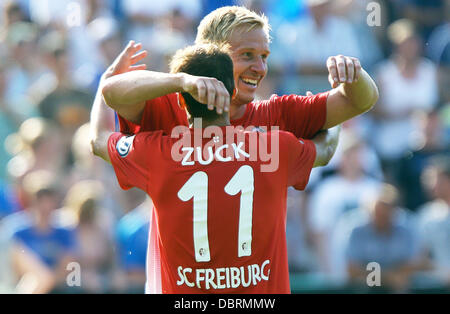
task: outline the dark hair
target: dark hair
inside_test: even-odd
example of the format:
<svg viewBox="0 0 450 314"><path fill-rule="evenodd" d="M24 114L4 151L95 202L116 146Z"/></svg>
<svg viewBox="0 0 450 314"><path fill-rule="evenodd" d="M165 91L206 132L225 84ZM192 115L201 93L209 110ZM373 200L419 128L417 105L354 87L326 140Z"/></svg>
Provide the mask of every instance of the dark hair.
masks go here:
<svg viewBox="0 0 450 314"><path fill-rule="evenodd" d="M183 72L192 75L199 76L212 77L221 80L231 97L234 90L233 63L231 58L225 49L212 44L205 44L203 45L191 46L178 51L173 58L171 62L171 72ZM198 117L210 120L217 118L218 115L215 110L208 110L207 105L199 103L188 93L181 93L185 100L188 112L194 118Z"/></svg>

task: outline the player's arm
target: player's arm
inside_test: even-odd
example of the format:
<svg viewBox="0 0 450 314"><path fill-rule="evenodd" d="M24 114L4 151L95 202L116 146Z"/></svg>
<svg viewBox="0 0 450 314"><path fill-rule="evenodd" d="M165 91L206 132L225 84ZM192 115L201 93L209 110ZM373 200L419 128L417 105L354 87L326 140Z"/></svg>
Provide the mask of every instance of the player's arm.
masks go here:
<svg viewBox="0 0 450 314"><path fill-rule="evenodd" d="M105 81L102 91L106 104L115 110L124 118L136 124L140 124L146 101L177 92L186 92L192 95L192 97L201 103L206 104L210 110L215 108L219 114L229 110L230 96L223 83L214 78L195 76L183 73L166 73L150 71L134 71L115 76L110 78Z"/></svg>
<svg viewBox="0 0 450 314"><path fill-rule="evenodd" d="M110 162L107 148L107 142L109 137L113 130L114 112L111 108L106 105L102 95L102 89L107 79L116 75L132 71L141 70L146 68L146 64L136 64L148 55L146 50L140 51L142 48L142 44L130 41L123 51L119 55L103 74L99 84L91 111L90 120L90 134L91 148L93 153L108 162Z"/></svg>
<svg viewBox="0 0 450 314"><path fill-rule="evenodd" d="M339 124L338 126L331 128L327 130L323 130L319 132L313 137L312 141L314 142L316 150L316 157L314 162L313 167L318 167L327 165L333 156L336 150L338 143L341 127Z"/></svg>
<svg viewBox="0 0 450 314"><path fill-rule="evenodd" d="M338 55L339 56L329 57L327 61L327 66L329 74L328 78L332 88L328 97L326 106L327 108L326 120L323 129L328 129L344 122L371 109L377 101L379 96L376 84L366 71L362 68L358 58L349 57Z"/></svg>
<svg viewBox="0 0 450 314"><path fill-rule="evenodd" d="M91 150L93 154L103 159L109 163L111 163L110 158L108 152L108 140L109 136L113 133L111 125L111 116L113 113L111 109L104 102L101 93L101 87L105 79L102 78L94 100L90 115L90 138Z"/></svg>

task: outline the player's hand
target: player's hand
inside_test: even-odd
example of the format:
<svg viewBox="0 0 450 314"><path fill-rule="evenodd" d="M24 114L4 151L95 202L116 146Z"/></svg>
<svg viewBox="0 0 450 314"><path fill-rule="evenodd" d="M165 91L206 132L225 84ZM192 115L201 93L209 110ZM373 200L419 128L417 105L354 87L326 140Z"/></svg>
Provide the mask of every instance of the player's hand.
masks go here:
<svg viewBox="0 0 450 314"><path fill-rule="evenodd" d="M329 75L328 74L328 78L330 85L334 88L338 87L342 83L346 83L350 84L357 81L359 77L361 70L361 66L360 62L358 58L344 56L342 55L336 55L328 58L326 63Z"/></svg>
<svg viewBox="0 0 450 314"><path fill-rule="evenodd" d="M219 115L224 111L228 113L230 104L230 96L227 90L222 82L218 79L214 78L195 76L183 73L183 78L182 87L183 91L189 93L194 99L203 104L207 105L209 110L214 110L214 107Z"/></svg>
<svg viewBox="0 0 450 314"><path fill-rule="evenodd" d="M132 39L122 52L118 56L108 68L103 75L105 79L112 76L132 71L139 70L146 70L146 64L136 64L147 56L148 52L145 50L139 51L143 48L141 43L135 43Z"/></svg>

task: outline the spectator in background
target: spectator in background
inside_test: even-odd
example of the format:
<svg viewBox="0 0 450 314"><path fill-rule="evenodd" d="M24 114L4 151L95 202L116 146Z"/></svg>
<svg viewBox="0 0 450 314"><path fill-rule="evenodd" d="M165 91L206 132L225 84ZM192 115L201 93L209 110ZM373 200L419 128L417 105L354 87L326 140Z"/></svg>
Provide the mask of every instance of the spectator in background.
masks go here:
<svg viewBox="0 0 450 314"><path fill-rule="evenodd" d="M383 56L380 44L378 40L377 36L382 36L381 31L385 30L382 25L386 25L386 17L384 13L384 8L381 3L377 2L381 7L380 25L368 25L368 4L372 2L371 0L335 0L333 3L333 11L339 18L347 20L352 24L353 28L361 55L361 61L369 72L371 72L373 65L377 62L381 60Z"/></svg>
<svg viewBox="0 0 450 314"><path fill-rule="evenodd" d="M424 172L424 181L432 197L432 201L428 202L420 208L419 217L422 245L424 260L428 266L428 281L432 281L436 287L445 287L450 290L450 154L436 156Z"/></svg>
<svg viewBox="0 0 450 314"><path fill-rule="evenodd" d="M331 55L342 54L359 58L361 55L356 36L351 24L346 20L334 15L331 8L332 4L330 0L307 0L306 2L310 15L299 20L295 26L297 32L296 41L291 49L295 55L295 60L299 69L301 74L308 75L320 74L324 76L328 74L323 66L327 59Z"/></svg>
<svg viewBox="0 0 450 314"><path fill-rule="evenodd" d="M89 105L92 101L93 97L87 91L76 86L71 75L69 64L69 58L65 39L61 33L54 31L46 35L41 39L40 46L44 54L46 62L54 74L56 79L56 84L53 89L37 104L42 117L54 121L60 129L59 135L62 140L64 150L69 152L66 157L65 166L71 166L74 157L70 154L70 147L73 134L77 128L89 120Z"/></svg>
<svg viewBox="0 0 450 314"><path fill-rule="evenodd" d="M47 0L26 0L30 18L32 22L36 24L40 27L44 29L59 29L63 28L66 24L67 19L67 15L61 13L68 13L70 8L69 4L74 1L70 0L61 0L57 1ZM80 10L79 14L86 11Z"/></svg>
<svg viewBox="0 0 450 314"><path fill-rule="evenodd" d="M117 256L119 261L119 265L124 275L124 284L123 291L127 293L142 293L145 291L146 271L146 264L147 248L150 218L150 212L148 209L152 207L152 200L146 195L146 200L140 205L123 216L119 221L116 228L117 246Z"/></svg>
<svg viewBox="0 0 450 314"><path fill-rule="evenodd" d="M369 212L371 218L369 222L355 228L351 233L346 252L347 256L347 266L349 277L351 281L366 284L366 278L368 274L366 267L370 262L375 262L380 265L381 273L381 287L387 291L404 292L409 288L411 276L417 268L418 258L418 242L411 228L403 226L396 221L395 216L397 208L398 192L394 186L387 184L383 184L378 191L366 199L367 203L366 208Z"/></svg>
<svg viewBox="0 0 450 314"><path fill-rule="evenodd" d="M60 135L57 126L51 121L38 117L28 119L22 123L17 134L10 135L6 140L7 149L16 155L8 162L7 168L9 175L19 181L28 173L34 170L43 169L56 174L61 173L64 157L67 152L61 146Z"/></svg>
<svg viewBox="0 0 450 314"><path fill-rule="evenodd" d="M409 19L413 21L418 25L418 29L419 33L424 40L427 41L431 31L445 20L447 12L446 11L446 4L447 0L400 0L397 4L400 8L402 16Z"/></svg>
<svg viewBox="0 0 450 314"><path fill-rule="evenodd" d="M13 236L17 231L30 226L29 213L23 210L19 210L0 219L0 293L12 293L16 292L17 279L14 275L11 253L11 249L13 246ZM35 258L36 263L31 264L31 262L26 265L40 264L40 262Z"/></svg>
<svg viewBox="0 0 450 314"><path fill-rule="evenodd" d="M450 66L450 22L447 22L439 26L434 29L430 36L429 43L426 50L429 57L433 61L437 64L442 63L447 66Z"/></svg>
<svg viewBox="0 0 450 314"><path fill-rule="evenodd" d="M30 225L22 229L15 232L13 239L15 240L12 249L12 257L15 268L17 278L27 281L32 276L36 285L34 292L46 293L45 292L65 291L66 266L74 260L76 249L75 235L73 231L63 228L57 227L52 224L51 217L53 211L58 208L59 198L57 184L53 175L47 171L41 170L27 174L23 181L24 188L27 192L30 199L30 205L27 209L30 216ZM39 278L45 278L46 282L40 282ZM30 260L38 262L36 263L30 262ZM31 285L34 281L29 281Z"/></svg>
<svg viewBox="0 0 450 314"><path fill-rule="evenodd" d="M427 54L435 63L439 65L438 74L438 80L440 96L440 103L446 105L450 104L450 32L450 23L448 20L447 22L434 29L430 36L429 40L429 44L427 47ZM450 1L448 1L448 12L450 12Z"/></svg>
<svg viewBox="0 0 450 314"><path fill-rule="evenodd" d="M69 132L72 134L79 126L88 121L89 115L89 105L92 100L92 96L74 86L70 72L68 53L66 43L62 33L53 31L42 38L40 42L40 48L44 53L44 59L55 76L56 80L56 85L53 90L46 95L44 99L42 99L38 105L42 117L55 121L60 126L66 131L62 134Z"/></svg>
<svg viewBox="0 0 450 314"><path fill-rule="evenodd" d="M8 87L8 83L6 78L7 64L2 60L0 60L0 127L0 166L0 180L7 180L8 178L5 164L6 165L11 156L4 145L4 141L7 137L9 135L13 133L17 130L18 126L15 122L16 122L15 115L10 108L6 101L5 95L7 91Z"/></svg>
<svg viewBox="0 0 450 314"><path fill-rule="evenodd" d="M167 71L167 57L176 51L192 43L195 35L195 28L202 9L202 5L200 0L180 0L158 1L130 0L123 3L125 13L127 14L129 19L127 37L142 43L144 48L149 50L150 59L146 62L151 70L160 71Z"/></svg>
<svg viewBox="0 0 450 314"><path fill-rule="evenodd" d="M104 196L104 190L102 182L91 180L83 180L74 184L67 193L64 203L64 208L62 211L69 211L74 217L76 221L76 233L78 248L76 258L80 265L81 269L81 279L82 285L80 290L84 293L106 293L112 291L115 268L113 246L113 242L109 230L105 230L111 225L111 213L106 209L99 207Z"/></svg>
<svg viewBox="0 0 450 314"><path fill-rule="evenodd" d="M13 0L3 2L0 6L0 9L2 12L0 30L0 43L4 42L8 35L9 29L14 23L22 22L26 22L26 18L25 13L19 3L13 1ZM0 47L0 56L6 54L5 47Z"/></svg>
<svg viewBox="0 0 450 314"><path fill-rule="evenodd" d="M18 22L11 25L8 29L5 44L8 50L7 60L8 68L5 72L8 83L8 88L5 92L4 97L9 110L12 114L13 122L19 124L29 117L39 116L39 111L36 105L43 94L51 83L48 78L48 71L42 64L39 53L29 53L38 51L37 43L39 32L38 28L34 24L25 22Z"/></svg>
<svg viewBox="0 0 450 314"><path fill-rule="evenodd" d="M122 33L120 31L118 22L111 18L102 17L94 20L87 27L87 34L91 37L95 44L98 51L96 68L94 69L94 73L89 73L92 77L91 82L86 82L87 87L94 93L96 90L102 74L120 52L121 46ZM80 81L85 80L86 75L85 71L81 71L79 77ZM85 31L82 35L86 35Z"/></svg>
<svg viewBox="0 0 450 314"><path fill-rule="evenodd" d="M438 110L434 110L428 113L422 112L419 117L415 122L419 124L418 131L415 136L414 143L411 147L411 152L402 157L395 170L394 175L401 194L401 202L403 206L414 211L420 206L429 200L421 183L421 176L423 171L428 165L430 160L435 156L445 152L450 153L450 149L444 137L444 130Z"/></svg>
<svg viewBox="0 0 450 314"><path fill-rule="evenodd" d="M106 165L92 155L90 149L88 138L90 125L87 123L80 126L73 136L71 150L74 157L74 162L70 169L65 173L64 187L68 190L79 181L92 180L103 182L108 187L105 191L99 205L102 208L107 208L109 217L103 221L102 225L113 235L114 223L127 211L123 208L133 208L134 201L130 203L125 194L131 194L131 192L124 192L119 186L115 178L111 168ZM112 129L114 120L111 116L111 127Z"/></svg>
<svg viewBox="0 0 450 314"><path fill-rule="evenodd" d="M307 205L308 199L306 193L302 193L292 188L288 188L287 193L287 211L286 230L289 271L292 272L300 272L305 273L318 270L317 263L317 257L315 254L311 237L310 227L308 223L307 210Z"/></svg>
<svg viewBox="0 0 450 314"><path fill-rule="evenodd" d="M351 210L359 207L361 195L368 193L377 189L380 182L364 173L363 168L362 150L363 146L361 141L353 134L347 133L347 136L342 138L341 142L342 156L340 160L338 171L335 175L330 176L318 184L313 191L308 206L309 223L313 233L314 245L319 261L320 267L320 271L326 275L331 279L342 279L342 262L340 261L339 250L332 246L332 240L336 224L342 214Z"/></svg>
<svg viewBox="0 0 450 314"><path fill-rule="evenodd" d="M70 59L70 69L73 79L77 86L85 88L95 88L99 78L99 73L105 70L108 60L103 60L104 52L102 48L103 41L108 43L109 54L114 54L119 53L113 44L116 39L120 41L121 34L119 24L113 17L113 15L110 1L89 0L91 1L79 1L80 7L79 13L81 18L76 25L73 21L67 25L64 32L67 39L68 55Z"/></svg>
<svg viewBox="0 0 450 314"><path fill-rule="evenodd" d="M327 79L328 71L323 66L330 55L336 55L340 54L359 58L361 54L356 35L351 24L346 20L333 14L332 7L333 3L329 0L306 0L305 4L310 14L303 15L295 21L282 23L275 32L275 41L271 48L271 69L277 70L270 75L282 74L282 76L277 83L280 89L280 93L287 93L304 94L308 90L316 93L327 89L329 85Z"/></svg>
<svg viewBox="0 0 450 314"><path fill-rule="evenodd" d="M376 78L380 92L380 100L373 112L375 123L373 141L383 163L384 168L388 170L388 174L392 171L399 159L410 149L409 144L412 133L415 131L412 119L414 111L431 111L437 103L438 99L437 78L437 70L435 64L421 56L421 41L416 32L414 24L410 21L405 19L394 22L388 29L388 37L394 45L394 52L389 59L380 64L377 68Z"/></svg>

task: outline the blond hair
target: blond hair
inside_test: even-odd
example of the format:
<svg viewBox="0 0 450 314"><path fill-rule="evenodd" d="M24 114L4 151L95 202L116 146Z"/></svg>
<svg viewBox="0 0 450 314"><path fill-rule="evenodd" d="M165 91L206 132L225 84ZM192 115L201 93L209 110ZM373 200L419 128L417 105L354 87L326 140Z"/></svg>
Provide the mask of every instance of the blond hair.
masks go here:
<svg viewBox="0 0 450 314"><path fill-rule="evenodd" d="M270 26L267 17L263 14L259 14L244 7L240 6L226 6L217 9L205 16L200 23L197 30L196 44L209 43L223 44L228 41L234 30L241 29L248 32L255 28L259 27L262 28L266 35L268 42L270 42Z"/></svg>

